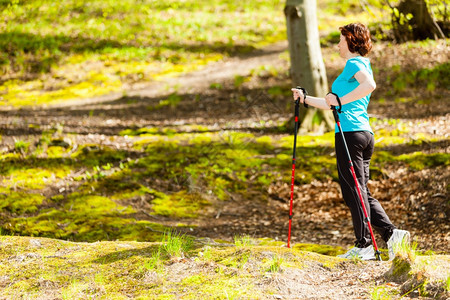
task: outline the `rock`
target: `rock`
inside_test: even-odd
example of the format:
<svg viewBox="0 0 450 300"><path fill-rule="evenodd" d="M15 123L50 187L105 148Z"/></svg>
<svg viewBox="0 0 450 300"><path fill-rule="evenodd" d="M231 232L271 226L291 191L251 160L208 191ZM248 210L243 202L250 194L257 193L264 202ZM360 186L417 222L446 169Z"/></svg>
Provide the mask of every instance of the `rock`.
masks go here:
<svg viewBox="0 0 450 300"><path fill-rule="evenodd" d="M66 148L69 148L71 144L71 141L67 139L54 139L52 140L51 140L48 146L54 146Z"/></svg>
<svg viewBox="0 0 450 300"><path fill-rule="evenodd" d="M41 248L42 246L41 242L39 240L35 239L32 239L29 241L30 245L31 246L37 248Z"/></svg>
<svg viewBox="0 0 450 300"><path fill-rule="evenodd" d="M82 150L84 154L87 154L91 152L96 152L100 151L100 148L98 146L94 145L89 145L85 147Z"/></svg>
<svg viewBox="0 0 450 300"><path fill-rule="evenodd" d="M275 253L270 251L264 251L260 253L265 257L272 258L275 256Z"/></svg>
<svg viewBox="0 0 450 300"><path fill-rule="evenodd" d="M385 273L385 277L389 280L399 283L404 282L409 278L409 274L412 269L412 265L413 263L408 257L396 256L392 262L392 265L390 269Z"/></svg>
<svg viewBox="0 0 450 300"><path fill-rule="evenodd" d="M11 278L7 275L3 275L5 276L0 276L0 285L4 285L8 283L9 283L10 279Z"/></svg>
<svg viewBox="0 0 450 300"><path fill-rule="evenodd" d="M38 259L42 258L42 256L38 254L34 253L27 253L26 256L26 258Z"/></svg>

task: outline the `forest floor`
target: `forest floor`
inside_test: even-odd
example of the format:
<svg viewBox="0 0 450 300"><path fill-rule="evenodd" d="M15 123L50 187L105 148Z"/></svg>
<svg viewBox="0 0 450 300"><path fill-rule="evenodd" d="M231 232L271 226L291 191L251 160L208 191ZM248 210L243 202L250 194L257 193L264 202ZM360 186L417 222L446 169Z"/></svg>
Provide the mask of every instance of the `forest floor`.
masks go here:
<svg viewBox="0 0 450 300"><path fill-rule="evenodd" d="M43 131L61 124L63 132L70 133L74 144L82 145L99 143L120 150L132 151L134 142L140 138L120 135L124 129L150 127L182 129L200 125L212 132L240 131L258 134L277 134L276 126L290 119L291 97L283 90L274 103L267 95L267 88L275 85L289 87L289 79L287 75L286 43L279 43L252 54L228 59L211 65L202 70L153 83L130 86L125 92L91 99L69 101L57 106L18 109L4 108L0 111L2 130L1 151L11 151L18 140L39 140ZM410 137L420 133L437 138L429 142L422 140L404 145L383 147L396 155L418 151L424 153L450 153L449 127L450 95L448 88L429 89L413 85L426 84L426 80L412 83L401 91L401 101L389 101L390 94L383 82L392 81L399 75L397 65L404 74L419 67L428 68L448 61L447 45L443 41L425 51L419 47L410 49L378 43L371 56L378 80L378 88L369 109L370 116L382 121L376 123L375 132L385 130L393 131L407 127ZM431 250L441 254L448 254L450 247L450 208L448 194L450 171L447 163L442 166L415 170L394 165L383 167L381 179L370 181L371 193L379 199L394 224L411 232L412 238L423 251ZM277 181L271 184L268 190L269 199L245 199L231 196L229 201L215 201L203 211L199 218L182 221L189 226L186 232L199 238L231 240L238 235L246 235L256 238L268 237L280 241L286 241L290 183ZM354 242L350 214L342 201L338 183L331 180L327 182L313 180L310 184L296 185L292 243L309 243L348 247ZM360 287L343 296L347 299L364 299L368 297L368 286L361 284L361 276L371 282L390 267L387 263L374 263L363 268L348 266L328 278L324 269L323 285L317 284L307 298L293 282L310 282L307 273L286 273L277 282L280 292L290 285L292 293L278 294L280 298L331 299L352 285ZM324 54L329 83L338 75L344 64L334 53L336 49L326 48ZM183 101L157 110L148 110L148 106L155 106L173 93L183 96ZM181 220L158 216L158 222L166 226L174 226ZM51 197L58 193L59 186L44 189L44 196ZM137 218L154 220L153 216L139 212ZM249 78L242 84L236 85L236 78ZM136 208L145 208L147 204L129 203ZM67 182L61 186L73 186L74 182ZM302 177L302 169L297 169L297 176ZM248 101L238 101L243 95ZM38 130L29 124L39 124ZM382 122L385 118L396 122ZM300 151L298 160L303 159Z"/></svg>
<svg viewBox="0 0 450 300"><path fill-rule="evenodd" d="M3 136L1 142L4 151L13 150L14 141L34 139L38 141L43 131L60 125L63 131L73 135L78 145L99 143L111 146L118 150L132 150L133 141L139 138L119 135L124 129L149 127L176 128L192 125L201 125L212 131L247 131L263 134L271 133L276 125L288 120L291 116L286 109L289 105L290 97L281 95L276 103L266 96L268 86L289 85L289 78L284 73L275 77L270 75L271 69L287 70L286 43L279 43L247 56L234 58L214 64L202 70L142 86L134 86L121 95L113 94L102 97L65 102L59 106L12 110L7 108L0 112ZM448 194L448 181L450 174L448 164L442 167L417 171L404 168L385 166L382 171L384 179L369 182L372 194L380 200L395 225L411 231L420 248L438 251L449 251L450 233ZM417 132L440 139L432 142L420 141L408 145L390 146L385 148L397 155L419 151L427 153L449 153L449 91L442 88L442 96L430 99L425 88L416 88L403 92L405 101L371 101L369 114L378 119L395 119L397 124L378 122L374 130L395 130L403 127L412 138ZM216 203L204 220L193 220L197 225L194 235L228 239L239 233L285 240L290 182L274 182L269 189L270 201L247 201L240 199ZM293 241L309 242L349 246L352 242L352 227L348 211L342 201L338 184L334 182L314 182L296 187L293 228ZM401 70L415 69L419 65L424 68L447 61L446 45L442 43L431 49L425 56L421 48L407 49L408 57L401 48L377 45L372 54L372 65L377 66L382 64L386 70L391 66L401 66ZM334 49L325 48L324 55L330 82L337 75L344 62L333 55ZM153 111L146 108L157 103L174 92L184 97L176 107L169 106ZM247 76L256 70L259 74L239 88L235 87L234 81L237 76ZM386 87L380 82L373 98L386 95ZM235 100L238 95L243 95L250 100L244 102ZM382 70L376 77L385 78L396 74L384 74ZM48 196L52 196L55 189L48 189ZM302 169L297 169L297 176L302 176ZM425 106L418 101L428 99ZM302 160L302 153L298 153L298 160ZM38 125L40 129L36 129L29 124Z"/></svg>

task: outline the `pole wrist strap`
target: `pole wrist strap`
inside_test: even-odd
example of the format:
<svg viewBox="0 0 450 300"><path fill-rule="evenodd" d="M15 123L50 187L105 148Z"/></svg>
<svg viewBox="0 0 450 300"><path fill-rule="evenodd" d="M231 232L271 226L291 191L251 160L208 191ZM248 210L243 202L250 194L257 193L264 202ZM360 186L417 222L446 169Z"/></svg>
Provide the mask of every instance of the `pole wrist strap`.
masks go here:
<svg viewBox="0 0 450 300"><path fill-rule="evenodd" d="M308 94L305 88L298 86L295 88L302 90L302 91L304 95L304 99L303 104L305 108L308 108L309 106L310 105L306 104L305 99L306 101L306 95L308 95Z"/></svg>

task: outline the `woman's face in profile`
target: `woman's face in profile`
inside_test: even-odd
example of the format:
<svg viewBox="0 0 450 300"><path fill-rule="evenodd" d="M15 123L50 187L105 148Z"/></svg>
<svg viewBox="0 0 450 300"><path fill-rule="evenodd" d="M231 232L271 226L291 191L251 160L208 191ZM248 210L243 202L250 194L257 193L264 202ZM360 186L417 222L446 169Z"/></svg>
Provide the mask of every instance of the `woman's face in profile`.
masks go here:
<svg viewBox="0 0 450 300"><path fill-rule="evenodd" d="M339 53L342 58L347 58L348 53L350 52L348 48L348 45L345 36L344 37L341 33L340 38L340 42L338 44Z"/></svg>

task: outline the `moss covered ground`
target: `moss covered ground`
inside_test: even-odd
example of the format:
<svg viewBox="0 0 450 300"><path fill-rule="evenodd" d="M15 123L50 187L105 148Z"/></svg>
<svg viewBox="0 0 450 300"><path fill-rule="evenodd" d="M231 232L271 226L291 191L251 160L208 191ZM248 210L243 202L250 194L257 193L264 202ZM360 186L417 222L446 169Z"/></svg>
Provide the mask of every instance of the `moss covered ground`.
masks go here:
<svg viewBox="0 0 450 300"><path fill-rule="evenodd" d="M238 298L257 299L274 292L258 289L256 281L262 280L270 268L273 256L278 255L282 261L277 272L285 268L305 268L308 261L327 264L330 268L340 261L333 258L274 246L247 245L243 246L210 246L197 243L180 257L169 255L160 242L151 243L121 242L78 243L42 238L10 237L2 236L0 242L1 251L0 261L2 266L0 275L2 291L2 297L51 297L67 299L90 297L109 299L120 299L128 297L139 299L198 299L198 297L212 297L221 299Z"/></svg>
<svg viewBox="0 0 450 300"><path fill-rule="evenodd" d="M43 238L0 236L0 286L3 299L33 298L76 299L94 298L99 299L197 299L202 298L227 299L271 299L275 297L305 297L314 295L320 297L332 297L338 294L348 299L386 294L392 297L401 296L399 283L407 282L407 277L400 282L393 278L382 282L386 285L380 285L380 279L390 266L389 262L372 262L352 261L336 258L334 253L340 253L343 249L317 245L296 245L291 249L280 247L279 242L267 239L238 238L234 244L198 239L189 241L189 237L175 234L170 238L151 243L126 241L85 243ZM420 264L412 264L416 275L421 269L422 289L422 296L432 293L436 296L445 297L445 277L439 276L450 262L448 256L420 256ZM355 277L359 277L360 284L349 289L344 289ZM435 268L422 268L427 264ZM412 299L406 294L403 299ZM315 285L321 288L314 291Z"/></svg>

